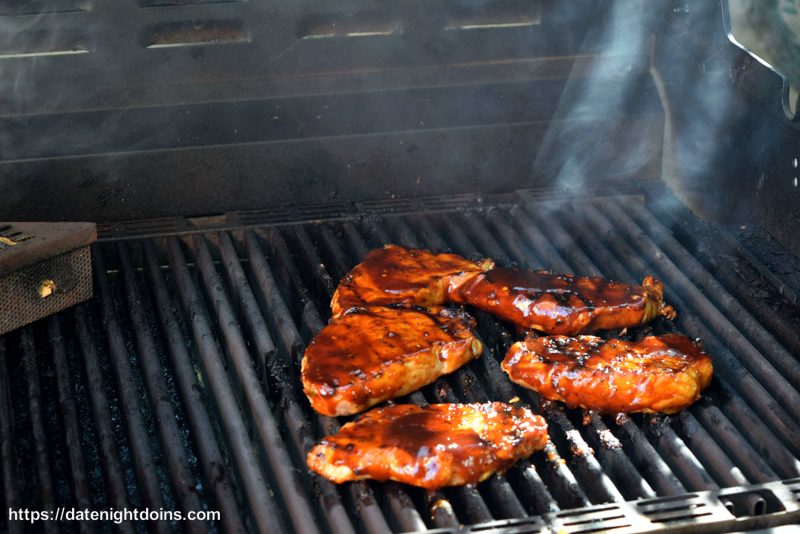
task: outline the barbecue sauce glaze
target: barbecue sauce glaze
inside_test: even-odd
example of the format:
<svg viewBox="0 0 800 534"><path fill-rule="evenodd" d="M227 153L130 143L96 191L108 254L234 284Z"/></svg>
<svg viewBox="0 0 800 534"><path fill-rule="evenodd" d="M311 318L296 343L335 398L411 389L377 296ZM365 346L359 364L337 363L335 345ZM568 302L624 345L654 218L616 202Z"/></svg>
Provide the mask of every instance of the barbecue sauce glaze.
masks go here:
<svg viewBox="0 0 800 534"><path fill-rule="evenodd" d="M359 412L382 401L404 395L432 382L441 375L452 372L471 359L481 354L483 346L473 335L474 319L459 309L433 308L429 310L380 307L370 307L355 310L334 320L322 329L310 343L303 357L301 375L305 392L315 410L326 415L347 415Z"/></svg>
<svg viewBox="0 0 800 534"><path fill-rule="evenodd" d="M343 426L337 434L325 438L309 452L307 460L311 469L335 482L369 478L381 481L392 480L430 489L446 486L478 483L497 471L506 469L518 460L544 447L547 442L547 426L544 420L527 409L500 402L479 404L436 404L423 407L412 405L397 405L374 409L353 422Z"/></svg>
<svg viewBox="0 0 800 534"><path fill-rule="evenodd" d="M550 334L574 335L600 330L639 326L661 315L674 319L675 311L663 303L663 283L651 277L646 277L641 286L610 281L599 277L578 277L573 275L503 268L495 268L486 272L473 275L471 279L458 285L450 284L449 297L454 302L472 305L523 328L530 328Z"/></svg>
<svg viewBox="0 0 800 534"><path fill-rule="evenodd" d="M434 254L426 250L418 249L411 249L389 244L382 248L371 251L364 260L342 279L331 301L331 307L334 318L354 308L369 306L381 306L400 305L439 306L445 303L448 286L452 279L457 279L467 274L478 273L491 268L494 264L489 260L473 262L454 254Z"/></svg>
<svg viewBox="0 0 800 534"><path fill-rule="evenodd" d="M595 336L552 336L533 338L513 344L501 365L512 381L535 391L547 399L561 401L572 407L580 407L606 413L647 412L675 413L685 408L698 399L702 390L709 385L713 372L712 360L702 349L699 343L679 334L669 334L661 336L648 336L635 342L612 339L607 341Z"/></svg>

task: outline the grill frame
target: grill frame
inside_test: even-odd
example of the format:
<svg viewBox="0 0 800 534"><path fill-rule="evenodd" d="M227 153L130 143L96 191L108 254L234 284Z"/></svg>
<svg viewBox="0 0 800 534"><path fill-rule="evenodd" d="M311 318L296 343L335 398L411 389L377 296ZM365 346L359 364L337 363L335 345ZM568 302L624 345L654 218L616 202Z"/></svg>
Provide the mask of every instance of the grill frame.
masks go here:
<svg viewBox="0 0 800 534"><path fill-rule="evenodd" d="M792 437L791 416L758 396L764 388L749 373L771 382L770 390L791 403L793 394L776 374L759 370L760 359L743 367L736 355L762 353L751 344L758 342L777 354L788 341L765 338L758 309L745 306L744 328L729 340L709 333L727 320L712 311L736 305L740 299L710 285L707 257L676 248L667 227L635 210L644 197L627 192L589 200L527 190L490 198L435 199L313 211L314 221L306 213L236 214L225 220L168 221L171 227L143 224L145 238L117 225L94 250L98 298L19 333L25 377L9 379L6 356L11 338L1 338L0 400L25 384L31 420L10 421L11 404L0 405L0 423L5 429L31 425L39 502L50 506L73 494L76 502L97 502L97 474L90 474L84 456L103 458L100 486L108 488L104 503L115 506L213 507L225 511L221 528L232 531L270 527L374 531L440 527L451 532L466 524L505 529L609 528L637 520L638 498L700 496L713 512L701 526L711 529L752 528L793 520L798 514L796 503L785 504L787 511L757 516L741 510L770 509L761 491L783 502L798 481L780 482L797 476L799 451L789 442L753 445L776 431ZM647 272L666 278L668 301L676 304L681 318L678 324L689 335L701 334L718 363L714 390L689 411L671 418L633 416L616 423L594 414L584 426L577 412L544 402L507 381L485 379L500 374L498 361L512 337L506 328L481 312L476 314L488 353L456 374L407 397L411 403L504 400L517 396L545 413L553 431L548 451L475 488L448 489L428 494L397 484L353 483L340 488L302 472L301 456L321 434L336 431L339 421L311 413L300 393L297 370L304 345L327 319L327 303L338 279L372 247L387 242L494 257L500 264L607 275L632 282ZM54 459L55 446L45 437L42 406L51 405L37 379L51 380L50 357L55 373L67 458ZM77 451L88 439L77 422L90 411L96 454ZM217 484L197 491L197 502L179 491L187 476L203 483L215 479ZM3 472L13 473L20 446L3 442ZM610 501L622 518L597 520L607 507ZM312 510L319 525L303 523L303 502ZM20 503L16 488L7 483L8 504ZM180 364L185 380L176 386L169 377ZM699 283L713 289L706 301L696 288ZM260 469L249 482L241 475L254 465ZM589 523L567 523L581 513ZM199 438L185 441L188 426ZM775 467L794 461L794 471ZM667 193L649 189L652 200ZM84 398L69 394L83 386ZM673 206L669 221L682 216ZM758 400L751 410L742 399ZM277 217L265 226L264 216ZM243 505L250 513L237 516Z"/></svg>

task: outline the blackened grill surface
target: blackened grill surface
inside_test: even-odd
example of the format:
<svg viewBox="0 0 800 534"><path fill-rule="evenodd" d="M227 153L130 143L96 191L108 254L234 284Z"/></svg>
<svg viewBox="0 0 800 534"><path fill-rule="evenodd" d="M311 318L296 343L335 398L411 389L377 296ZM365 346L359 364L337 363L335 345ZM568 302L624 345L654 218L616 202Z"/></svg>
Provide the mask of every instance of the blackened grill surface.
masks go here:
<svg viewBox="0 0 800 534"><path fill-rule="evenodd" d="M765 275L766 267L725 229L699 221L675 205L631 196L540 202L524 196L514 204L460 209L443 202L444 209L400 214L357 214L326 221L293 223L143 239L111 240L95 247L96 296L92 301L0 338L0 463L3 508L51 509L59 507L220 511L219 521L152 523L154 530L379 532L436 529L488 523L536 532L549 528L572 532L609 527L620 531L696 524L731 530L788 520L800 507L798 482L778 482L800 476L800 365L797 360L798 319L789 289ZM632 335L676 330L700 338L715 364L715 381L697 404L676 416L638 415L618 419L562 408L508 382L498 364L516 334L490 316L478 311L478 333L488 346L482 358L402 400L419 404L519 399L547 417L552 442L546 450L477 486L428 492L398 484L362 482L337 486L308 473L303 457L317 438L335 431L343 421L314 414L302 394L297 375L304 346L329 318L328 304L337 281L371 249L388 242L495 259L499 264L609 277L633 284L649 273L666 281L666 300L680 312L675 324L660 320ZM39 524L51 530L94 530L96 523ZM143 524L124 522L121 531L143 531ZM23 530L24 523L0 523L0 529Z"/></svg>

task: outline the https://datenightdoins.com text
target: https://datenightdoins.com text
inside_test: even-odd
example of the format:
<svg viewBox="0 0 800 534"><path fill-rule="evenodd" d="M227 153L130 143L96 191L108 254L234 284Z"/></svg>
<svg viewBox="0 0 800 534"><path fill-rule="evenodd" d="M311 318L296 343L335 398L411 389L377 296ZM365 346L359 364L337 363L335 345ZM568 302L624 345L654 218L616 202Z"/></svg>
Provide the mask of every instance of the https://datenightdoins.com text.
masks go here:
<svg viewBox="0 0 800 534"><path fill-rule="evenodd" d="M175 522L188 521L220 521L220 512L211 510L194 510L186 511L144 508L140 509L107 509L101 510L83 509L71 507L58 507L52 510L33 510L25 508L15 509L11 508L7 509L9 522L17 521L32 524L51 521L62 522L80 521L101 522L110 522L118 525L124 522L159 521Z"/></svg>

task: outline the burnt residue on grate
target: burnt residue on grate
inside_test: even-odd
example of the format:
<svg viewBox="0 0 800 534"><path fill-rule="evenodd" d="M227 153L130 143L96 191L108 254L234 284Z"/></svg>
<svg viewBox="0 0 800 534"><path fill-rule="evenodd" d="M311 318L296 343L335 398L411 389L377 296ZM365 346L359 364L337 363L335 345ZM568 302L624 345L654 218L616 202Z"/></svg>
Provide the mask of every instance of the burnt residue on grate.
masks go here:
<svg viewBox="0 0 800 534"><path fill-rule="evenodd" d="M765 269L737 248L736 239L720 227L702 224L681 210L643 203L639 197L609 197L551 205L530 201L512 205L398 214L363 214L325 222L297 223L148 239L110 240L94 247L97 296L88 302L0 338L0 499L6 507L157 508L222 512L219 521L152 524L154 530L190 529L235 532L262 530L368 532L421 530L529 518L524 528L541 529L546 522L599 521L606 526L625 526L628 501L669 497L683 502L686 494L764 483L800 476L800 387L792 316L768 315L762 300L737 284L737 277L753 278ZM602 276L635 283L648 273L665 280L667 301L680 312L674 324L664 320L627 332L628 337L679 330L701 339L715 361L715 379L700 401L681 414L611 417L564 408L508 381L498 365L516 333L484 312L475 313L485 354L458 371L398 401L411 403L515 401L541 412L549 423L551 442L545 450L475 487L447 488L433 492L394 483L359 482L337 486L308 472L303 459L314 442L346 422L312 412L297 380L304 347L329 319L329 301L338 281L371 249L389 242L458 253L470 258L491 257L503 265ZM769 491L745 492L725 504L745 515L776 509ZM768 276L760 276L759 290L786 310L795 309ZM718 259L724 253L738 261L722 274ZM124 523L120 531L139 531L142 525ZM575 509L606 504L605 508L571 512Z"/></svg>

